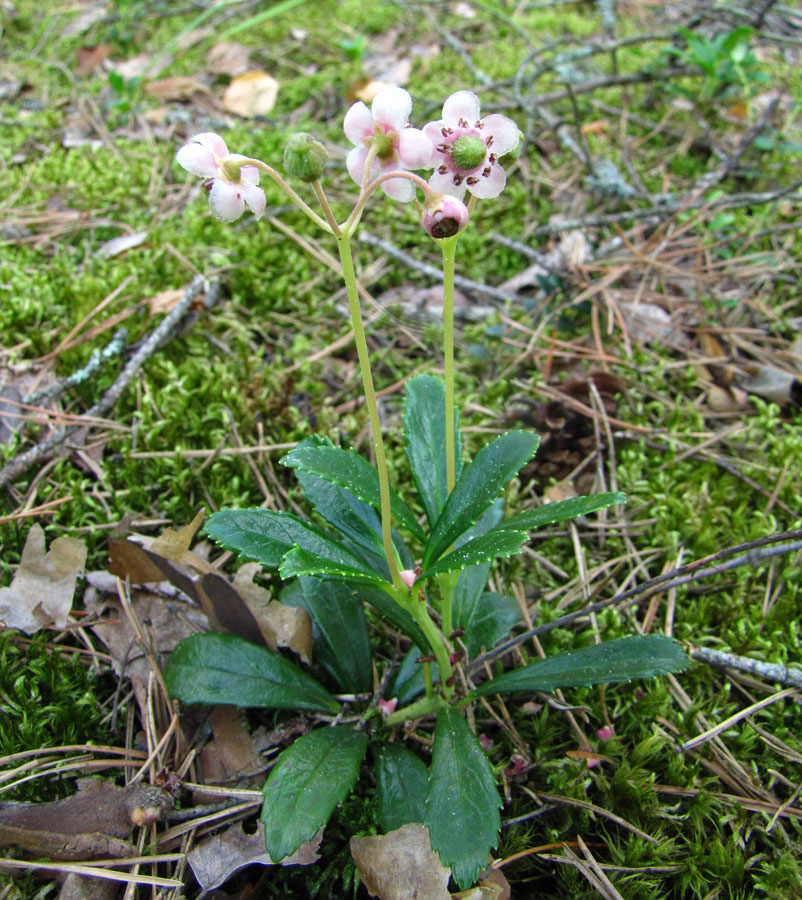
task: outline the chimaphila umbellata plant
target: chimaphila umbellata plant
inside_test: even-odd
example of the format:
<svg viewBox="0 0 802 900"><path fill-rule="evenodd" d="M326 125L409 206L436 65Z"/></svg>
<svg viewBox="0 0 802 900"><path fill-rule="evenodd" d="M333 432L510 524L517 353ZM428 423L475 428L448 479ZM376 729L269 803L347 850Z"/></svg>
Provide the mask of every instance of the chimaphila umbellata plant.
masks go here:
<svg viewBox="0 0 802 900"><path fill-rule="evenodd" d="M182 702L308 710L330 725L310 731L281 753L265 785L263 815L268 853L277 862L312 838L355 784L370 740L378 794L377 826L386 831L414 821L428 826L432 847L463 890L473 883L497 841L501 803L489 759L461 711L481 697L648 677L685 668L688 658L672 640L655 636L623 638L532 663L474 686L465 676L464 663L503 640L520 619L514 599L486 589L492 562L519 553L532 529L624 502L621 493L603 493L549 504L506 516L500 494L538 449L538 435L524 431L505 432L481 448L472 461L463 460L454 387L454 276L456 244L478 201L497 197L506 184L505 162L519 152L522 136L514 122L501 114L480 118L479 99L471 91L457 91L444 102L442 118L417 129L410 127L411 97L401 87L379 91L370 107L356 102L345 115L344 132L352 145L346 169L360 190L345 221L335 219L320 179L326 166L326 149L307 133L292 136L283 157L287 173L312 187L318 213L272 167L259 160L231 153L217 134L198 134L177 152L178 163L206 181L212 214L225 221L235 221L247 208L259 219L266 207L259 176L268 175L338 245L370 423L375 464L317 434L303 440L281 460L294 470L309 502L331 529L326 530L299 516L265 509L225 509L210 516L205 532L220 545L277 572L286 582L281 601L306 608L313 622L318 660L339 693L335 694L285 657L232 635L198 634L179 644L164 671L168 690ZM407 381L403 415L405 448L423 515L419 518L391 487L350 245L367 203L380 189L394 201L415 204L422 225L442 249L444 279L443 380L422 374ZM365 606L410 639L410 650L379 693L375 691ZM436 717L430 767L400 743L387 741L397 726L422 717ZM355 714L350 725L343 714L347 704ZM431 169L428 181L415 173Z"/></svg>

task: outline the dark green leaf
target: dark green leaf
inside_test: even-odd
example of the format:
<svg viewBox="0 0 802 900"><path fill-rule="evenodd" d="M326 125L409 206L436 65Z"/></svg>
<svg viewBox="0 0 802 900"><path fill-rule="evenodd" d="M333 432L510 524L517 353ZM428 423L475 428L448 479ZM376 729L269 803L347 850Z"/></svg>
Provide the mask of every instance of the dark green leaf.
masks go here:
<svg viewBox="0 0 802 900"><path fill-rule="evenodd" d="M192 636L180 642L173 651L164 670L164 679L171 696L185 703L221 704L243 707L268 707L282 709L322 710L333 713L339 711L339 703L313 678L278 654L233 635L206 633Z"/></svg>
<svg viewBox="0 0 802 900"><path fill-rule="evenodd" d="M313 838L319 828L327 822L337 804L341 802L356 782L367 745L367 737L346 726L338 726L316 730L298 739L280 755L263 789L264 801L261 816L265 829L266 848L273 861L277 862L295 852L300 844Z"/></svg>
<svg viewBox="0 0 802 900"><path fill-rule="evenodd" d="M424 570L420 578L425 579L440 573L465 569L470 566L500 558L512 556L520 551L521 546L527 539L527 532L499 528L468 541L435 562Z"/></svg>
<svg viewBox="0 0 802 900"><path fill-rule="evenodd" d="M428 646L426 639L422 631L409 613L398 605L384 590L366 584L354 586L360 598L374 608L386 619L393 624L416 644L420 646Z"/></svg>
<svg viewBox="0 0 802 900"><path fill-rule="evenodd" d="M421 644L412 646L405 656L401 664L394 674L389 683L386 695L397 699L400 706L404 706L424 692L423 664L417 661L420 657L424 656L426 652L419 649L419 646L429 647L424 638ZM439 669L435 661L430 663L433 682L439 677Z"/></svg>
<svg viewBox="0 0 802 900"><path fill-rule="evenodd" d="M379 574L373 571L361 560L342 547L336 554L329 548L326 556L296 546L286 554L279 568L279 574L285 579L304 575L345 581L353 583L364 583L376 585L387 583Z"/></svg>
<svg viewBox="0 0 802 900"><path fill-rule="evenodd" d="M491 504L503 488L535 453L540 439L530 432L514 431L499 436L481 449L473 461L463 471L433 528L424 553L422 565L425 570L441 556L458 537L474 525L478 518Z"/></svg>
<svg viewBox="0 0 802 900"><path fill-rule="evenodd" d="M439 712L435 729L433 758L430 773L425 824L429 827L432 849L439 853L442 864L451 867L453 876L460 888L467 889L474 883L480 871L486 866L489 850L496 845L500 823L499 809L502 804L496 787L491 765L479 742L457 709L447 706Z"/></svg>
<svg viewBox="0 0 802 900"><path fill-rule="evenodd" d="M358 454L335 447L328 439L316 436L304 440L280 460L284 465L301 469L348 490L359 499L363 501L380 510L380 496L378 472L368 461ZM391 488L391 510L393 517L421 541L426 537L412 513Z"/></svg>
<svg viewBox="0 0 802 900"><path fill-rule="evenodd" d="M428 773L426 765L419 757L401 745L384 743L377 754L375 767L379 802L377 820L384 834L409 823L422 823L424 819L428 789Z"/></svg>
<svg viewBox="0 0 802 900"><path fill-rule="evenodd" d="M442 510L448 494L446 472L446 443L445 390L441 380L429 375L420 375L409 380L405 388L404 417L406 452L418 492L430 525L435 523ZM460 435L457 426L458 416L455 408L454 415L456 477L458 477L462 467Z"/></svg>
<svg viewBox="0 0 802 900"><path fill-rule="evenodd" d="M313 628L314 657L336 680L341 691L348 693L369 692L372 688L372 669L368 629L363 605L354 586L304 577L294 581L282 590L279 600L286 605L303 607L309 613Z"/></svg>
<svg viewBox="0 0 802 900"><path fill-rule="evenodd" d="M489 650L507 636L512 628L520 621L521 615L518 605L513 597L491 592L481 592L471 603L463 602L459 581L454 596L454 605L453 622L455 627L465 628L465 635L463 639L470 657L477 655L484 649ZM460 575L460 581L463 575L472 570L467 570ZM468 600L467 591L464 599Z"/></svg>
<svg viewBox="0 0 802 900"><path fill-rule="evenodd" d="M626 503L626 496L620 492L607 492L584 496L571 498L567 500L549 503L514 515L500 523L499 529L513 529L530 531L547 524L559 522L596 511L614 505Z"/></svg>
<svg viewBox="0 0 802 900"><path fill-rule="evenodd" d="M219 544L259 563L270 568L278 567L286 553L296 546L324 557L347 564L360 563L356 558L330 537L310 523L290 514L259 508L241 510L225 509L213 514L204 526L207 534Z"/></svg>
<svg viewBox="0 0 802 900"><path fill-rule="evenodd" d="M649 678L659 675L681 671L689 665L688 657L680 645L670 638L653 635L623 638L588 646L576 651L551 657L503 674L483 684L472 693L475 698L492 694L525 691L553 692L559 688L628 681L638 678Z"/></svg>

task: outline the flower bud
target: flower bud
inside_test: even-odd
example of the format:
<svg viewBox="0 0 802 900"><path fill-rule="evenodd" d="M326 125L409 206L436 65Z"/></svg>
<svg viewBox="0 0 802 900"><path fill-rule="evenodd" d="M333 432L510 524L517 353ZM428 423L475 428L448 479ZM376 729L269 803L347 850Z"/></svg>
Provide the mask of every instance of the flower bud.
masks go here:
<svg viewBox="0 0 802 900"><path fill-rule="evenodd" d="M415 582L417 577L416 573L414 569L408 570L403 570L399 572L400 577L404 584L410 589L411 589Z"/></svg>
<svg viewBox="0 0 802 900"><path fill-rule="evenodd" d="M460 232L468 222L469 214L467 207L459 198L445 194L438 194L425 203L423 223L425 229L434 239L443 239L452 237Z"/></svg>
<svg viewBox="0 0 802 900"><path fill-rule="evenodd" d="M284 165L287 172L305 182L310 183L318 180L324 171L328 155L324 146L309 133L299 132L291 136L284 151Z"/></svg>

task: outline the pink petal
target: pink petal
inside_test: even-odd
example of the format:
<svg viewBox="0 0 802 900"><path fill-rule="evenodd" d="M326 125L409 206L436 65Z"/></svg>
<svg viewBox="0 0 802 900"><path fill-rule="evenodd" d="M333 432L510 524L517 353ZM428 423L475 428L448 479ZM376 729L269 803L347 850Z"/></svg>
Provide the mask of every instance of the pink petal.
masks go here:
<svg viewBox="0 0 802 900"><path fill-rule="evenodd" d="M259 183L260 176L260 172L258 168L254 166L242 166L240 172L242 181L255 185Z"/></svg>
<svg viewBox="0 0 802 900"><path fill-rule="evenodd" d="M216 156L220 160L228 154L227 146L221 137L215 133L210 132L208 133L200 133L195 135L190 138L190 142L196 142Z"/></svg>
<svg viewBox="0 0 802 900"><path fill-rule="evenodd" d="M492 167L490 175L486 177L479 176L479 180L476 184L467 186L469 191L478 198L483 199L488 199L496 197L500 194L506 183L506 176L503 169L500 166L496 165Z"/></svg>
<svg viewBox="0 0 802 900"><path fill-rule="evenodd" d="M391 198L401 202L408 202L412 201L415 195L415 184L406 178L392 178L382 183L382 190ZM397 171L397 168L391 167L387 171Z"/></svg>
<svg viewBox="0 0 802 900"><path fill-rule="evenodd" d="M435 171L428 180L430 186L434 191L457 197L461 199L464 195L466 188L465 181L460 186L454 185L453 178L454 172L450 170L444 174Z"/></svg>
<svg viewBox="0 0 802 900"><path fill-rule="evenodd" d="M352 105L347 112L343 124L345 136L355 145L361 145L364 139L372 137L373 133L373 118L370 111L364 103L360 101Z"/></svg>
<svg viewBox="0 0 802 900"><path fill-rule="evenodd" d="M479 119L480 101L476 94L470 91L463 90L450 95L446 100L443 107L443 119L447 125L454 127L464 118L471 126Z"/></svg>
<svg viewBox="0 0 802 900"><path fill-rule="evenodd" d="M240 187L232 184L217 177L214 182L209 195L210 209L215 217L226 222L232 222L239 218L244 211L245 203Z"/></svg>
<svg viewBox="0 0 802 900"><path fill-rule="evenodd" d="M413 128L405 128L399 133L398 155L404 166L410 169L428 168L434 165L432 161L433 150L432 141L423 131Z"/></svg>
<svg viewBox="0 0 802 900"><path fill-rule="evenodd" d="M266 203L265 195L263 190L251 183L245 182L240 185L241 193L247 206L254 214L257 221L264 214Z"/></svg>
<svg viewBox="0 0 802 900"><path fill-rule="evenodd" d="M365 162L367 158L368 152L363 146L358 146L353 148L348 154L346 160L346 167L351 177L357 185L361 186L363 179ZM378 164L374 161L371 170L371 175L374 176L379 174Z"/></svg>
<svg viewBox="0 0 802 900"><path fill-rule="evenodd" d="M428 137L434 147L443 142L442 128L445 127L445 123L441 120L437 120L426 124L423 129L424 134Z"/></svg>
<svg viewBox="0 0 802 900"><path fill-rule="evenodd" d="M484 119L485 131L484 129L485 138L489 135L493 136L492 152L496 153L499 157L509 152L517 147L521 137L520 131L514 121L503 115L491 114Z"/></svg>
<svg viewBox="0 0 802 900"><path fill-rule="evenodd" d="M402 88L395 86L389 86L379 91L374 98L371 107L374 121L391 130L400 131L406 127L411 109L412 101L408 92Z"/></svg>
<svg viewBox="0 0 802 900"><path fill-rule="evenodd" d="M176 154L176 160L181 166L192 174L204 178L215 177L218 173L218 165L212 153L197 143L190 143L181 147Z"/></svg>

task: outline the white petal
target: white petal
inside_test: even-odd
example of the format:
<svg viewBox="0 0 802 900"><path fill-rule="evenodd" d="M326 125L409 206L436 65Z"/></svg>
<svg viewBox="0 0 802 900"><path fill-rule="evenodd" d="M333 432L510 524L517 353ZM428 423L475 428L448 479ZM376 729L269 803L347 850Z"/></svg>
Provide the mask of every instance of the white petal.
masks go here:
<svg viewBox="0 0 802 900"><path fill-rule="evenodd" d="M443 107L443 119L447 125L455 127L462 118L472 125L479 119L480 103L478 96L469 90L463 90L450 95L446 100Z"/></svg>
<svg viewBox="0 0 802 900"><path fill-rule="evenodd" d="M485 140L490 134L494 138L490 150L500 157L517 147L521 137L521 133L514 121L503 115L491 114L484 119L484 134Z"/></svg>
<svg viewBox="0 0 802 900"><path fill-rule="evenodd" d="M407 124L411 109L412 101L408 92L402 88L395 86L389 86L380 90L374 98L371 107L374 121L392 130L401 131Z"/></svg>
<svg viewBox="0 0 802 900"><path fill-rule="evenodd" d="M367 158L368 152L364 147L358 146L353 148L348 154L346 160L346 167L351 177L357 185L361 186L363 181L365 162ZM374 160L371 174L378 174L378 166Z"/></svg>
<svg viewBox="0 0 802 900"><path fill-rule="evenodd" d="M266 203L265 195L263 190L250 183L243 183L240 187L243 198L245 203L254 214L257 221L264 214Z"/></svg>
<svg viewBox="0 0 802 900"><path fill-rule="evenodd" d="M433 146L435 147L443 141L442 129L445 127L445 123L441 120L437 120L426 124L423 129L424 134L429 138Z"/></svg>
<svg viewBox="0 0 802 900"><path fill-rule="evenodd" d="M244 211L245 205L243 196L240 187L218 178L214 182L209 195L210 209L215 217L226 222L232 222L239 218Z"/></svg>
<svg viewBox="0 0 802 900"><path fill-rule="evenodd" d="M405 128L399 134L398 155L404 166L410 169L428 168L433 166L432 155L434 150L431 139L422 131L414 128Z"/></svg>
<svg viewBox="0 0 802 900"><path fill-rule="evenodd" d="M241 180L248 183L255 185L259 183L260 175L259 169L257 167L248 165L249 166L242 166L240 170Z"/></svg>
<svg viewBox="0 0 802 900"><path fill-rule="evenodd" d="M406 178L392 178L382 183L382 189L390 198L403 202L409 202L415 197L415 184ZM393 169L388 170L393 172Z"/></svg>
<svg viewBox="0 0 802 900"><path fill-rule="evenodd" d="M454 172L451 170L444 174L435 171L428 181L431 188L439 193L447 194L461 199L464 195L465 191L465 184L464 180L460 186L455 185L453 181Z"/></svg>
<svg viewBox="0 0 802 900"><path fill-rule="evenodd" d="M213 154L198 143L190 143L181 147L176 154L176 160L181 166L192 174L204 178L215 177L218 173L218 166Z"/></svg>
<svg viewBox="0 0 802 900"><path fill-rule="evenodd" d="M346 114L343 125L346 137L355 145L361 145L364 139L373 136L373 118L370 111L364 103L360 101L351 106Z"/></svg>
<svg viewBox="0 0 802 900"><path fill-rule="evenodd" d="M221 161L228 153L227 147L220 135L210 132L208 133L200 133L195 135L190 138L190 142L196 142L215 155Z"/></svg>
<svg viewBox="0 0 802 900"><path fill-rule="evenodd" d="M482 199L488 199L496 197L500 194L506 183L506 176L501 166L496 165L492 167L489 177L479 177L479 181L473 185L468 185L468 190L476 197Z"/></svg>

